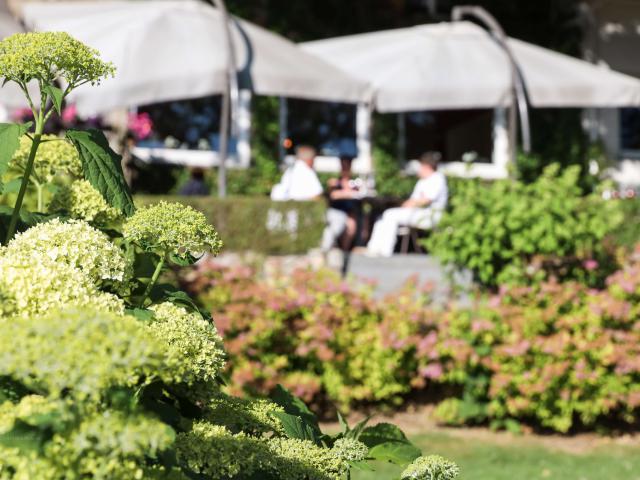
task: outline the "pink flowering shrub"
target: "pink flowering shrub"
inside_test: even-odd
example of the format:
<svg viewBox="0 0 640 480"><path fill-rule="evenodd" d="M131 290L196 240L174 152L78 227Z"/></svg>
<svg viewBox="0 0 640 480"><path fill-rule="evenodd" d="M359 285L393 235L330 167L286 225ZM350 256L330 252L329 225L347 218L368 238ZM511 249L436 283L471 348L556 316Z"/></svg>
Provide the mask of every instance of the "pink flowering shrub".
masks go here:
<svg viewBox="0 0 640 480"><path fill-rule="evenodd" d="M432 377L441 376L438 365L432 366L428 354L433 351L437 314L424 308L415 285L410 284L399 294L387 300L375 301L365 289L354 288L329 271L315 272L300 270L274 282L257 281L254 272L248 268L226 269L208 263L199 267L200 271L191 287L200 292L200 300L216 319L216 325L226 341L232 390L244 390L253 394L270 392L279 382L306 401L322 407L331 401L346 409L355 404L372 403L398 403L405 394L427 385Z"/></svg>
<svg viewBox="0 0 640 480"><path fill-rule="evenodd" d="M472 308L449 307L438 310L427 306L425 293L411 283L395 296L375 301L368 292L348 285L330 272L299 271L273 282L258 281L250 268L229 269L202 264L190 287L197 291L202 304L211 309L228 348L231 390L265 394L281 383L321 409L333 401L343 409L373 404L399 405L411 393L448 396L435 411L442 421L449 424L490 423L499 428L524 423L564 433L574 428L616 423L636 424L640 406L640 250L628 258L625 267L608 278L606 289L595 290L578 283L543 283L536 286L503 288L493 297L477 299Z"/></svg>

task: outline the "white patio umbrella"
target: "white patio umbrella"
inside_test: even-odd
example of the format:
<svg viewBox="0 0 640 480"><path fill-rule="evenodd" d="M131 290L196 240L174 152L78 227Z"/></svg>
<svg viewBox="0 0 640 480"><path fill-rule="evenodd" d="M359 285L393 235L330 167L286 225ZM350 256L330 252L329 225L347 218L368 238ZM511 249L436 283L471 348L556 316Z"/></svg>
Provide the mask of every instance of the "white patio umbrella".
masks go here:
<svg viewBox="0 0 640 480"><path fill-rule="evenodd" d="M507 107L513 104L515 89L512 64L506 50L488 31L473 23L458 21L356 35L304 43L303 48L371 85L369 101L371 108L383 112L396 112ZM504 42L514 59L526 88L530 104L536 107L615 107L640 105L640 80L612 71L604 66L599 66L521 41L504 37ZM506 162L515 156L515 116L511 117L509 135L505 127L506 117L497 110L494 128L494 161L496 167L480 164L476 168L481 175L506 176ZM453 173L466 175L469 171L468 165L454 162L448 166ZM367 129L367 114L363 111L361 115L362 131ZM528 129L523 129L523 139L528 142ZM366 138L360 142L370 149ZM492 18L485 10L484 18Z"/></svg>
<svg viewBox="0 0 640 480"><path fill-rule="evenodd" d="M397 112L423 110L489 108L508 105L511 100L512 85L509 62L505 53L486 30L471 22L455 22L420 26L330 39L304 43L302 47L354 76L372 84L371 99L376 109L381 112ZM515 39L509 39L508 44L522 73L531 104L536 107L615 107L640 105L640 80L581 60Z"/></svg>
<svg viewBox="0 0 640 480"><path fill-rule="evenodd" d="M96 1L29 2L22 3L21 13L28 28L40 31L65 31L101 52L103 58L113 62L117 68L116 78L103 81L99 90L82 87L71 94L70 100L75 102L81 115L102 113L117 107L130 106L197 97L221 93L226 85L226 57L224 34L218 10L199 0L148 0L144 1L102 0ZM286 39L243 20L235 19L232 30L241 85L258 94L355 103L362 98L366 85L336 67L304 51Z"/></svg>

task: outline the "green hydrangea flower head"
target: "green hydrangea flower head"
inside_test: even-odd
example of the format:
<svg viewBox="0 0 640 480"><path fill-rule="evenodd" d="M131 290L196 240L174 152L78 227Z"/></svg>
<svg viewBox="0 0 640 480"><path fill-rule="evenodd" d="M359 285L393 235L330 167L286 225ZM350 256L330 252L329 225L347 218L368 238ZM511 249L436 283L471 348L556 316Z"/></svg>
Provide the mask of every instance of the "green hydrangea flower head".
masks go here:
<svg viewBox="0 0 640 480"><path fill-rule="evenodd" d="M68 141L59 138L54 135L43 135L43 142L39 146L36 156L33 173L38 181L42 183L49 183L58 175L66 175L76 178L82 177L82 167L80 158L76 149ZM28 137L23 136L20 141L20 145L14 156L12 162L22 173L26 168L28 158L30 153L32 142Z"/></svg>
<svg viewBox="0 0 640 480"><path fill-rule="evenodd" d="M159 377L165 379L164 375L172 366L168 360L166 345L149 335L145 325L133 317L110 313L90 308L73 308L69 309L53 309L45 315L36 315L28 318L18 317L2 321L2 335L0 339L0 362L2 374L10 377L37 391L46 391L50 398L74 398L78 408L85 400L89 408L104 395L105 390L114 387L138 385L141 380L150 382Z"/></svg>
<svg viewBox="0 0 640 480"><path fill-rule="evenodd" d="M212 399L207 407L205 414L206 419L214 424L222 425L234 433L243 432L250 435L259 437L265 434L271 433L286 434L281 422L276 418L275 413L284 413L284 408L268 400L262 399L253 400L231 396L222 393Z"/></svg>
<svg viewBox="0 0 640 480"><path fill-rule="evenodd" d="M28 262L29 257L37 260L42 259L66 265L79 270L96 286L100 286L107 282L122 283L126 278L126 274L130 268L124 254L121 249L112 243L107 235L81 220L60 221L59 219L54 219L48 222L38 224L24 232L17 234L3 251L3 255L16 259L21 258Z"/></svg>
<svg viewBox="0 0 640 480"><path fill-rule="evenodd" d="M97 308L97 309L121 314L124 310L124 304L117 296L100 291L89 278L78 269L63 262L56 262L44 256L17 256L2 254L0 258L0 291L4 300L0 306L0 318L13 316L30 317L41 315L54 309L72 306Z"/></svg>
<svg viewBox="0 0 640 480"><path fill-rule="evenodd" d="M222 345L222 340L212 322L204 319L199 314L190 312L181 307L169 302L166 302L149 307L154 313L155 320L147 326L156 339L167 344L168 355L174 358L176 366L175 373L176 381L188 383L199 382L213 382L225 366L225 355Z"/></svg>
<svg viewBox="0 0 640 480"><path fill-rule="evenodd" d="M150 458L157 458L159 453L171 447L176 434L169 426L157 419L141 414L125 414L119 411L107 410L85 418L77 427L65 435L57 434L45 448L45 456L49 458L59 474L58 478L68 478L68 472L83 472L87 478L117 480L148 479L146 464Z"/></svg>
<svg viewBox="0 0 640 480"><path fill-rule="evenodd" d="M0 406L0 434L8 433L14 427L16 419L35 427L44 418L54 418L58 427L55 435L45 443L37 456L25 450L0 448L0 478L51 480L69 478L70 472L82 472L85 478L100 478L112 480L122 480L177 477L147 475L147 465L149 458L157 457L159 452L170 447L175 437L173 430L167 425L156 419L142 414L108 410L88 413L79 411L72 401L28 395L16 404L6 402ZM15 474L3 476L3 467ZM158 473L165 473L162 468Z"/></svg>
<svg viewBox="0 0 640 480"><path fill-rule="evenodd" d="M119 210L107 204L103 196L86 180L77 180L68 185L60 186L54 195L48 207L49 213L67 212L72 218L81 219L94 224L101 225L107 225L121 221L123 217Z"/></svg>
<svg viewBox="0 0 640 480"><path fill-rule="evenodd" d="M432 455L428 456L422 456L413 461L401 474L401 480L450 480L454 479L458 476L460 471L458 466L454 463L438 455Z"/></svg>
<svg viewBox="0 0 640 480"><path fill-rule="evenodd" d="M101 79L114 75L115 69L112 63L101 60L97 51L91 48L64 32L32 32L14 34L0 41L0 77L24 85L32 80L36 80L40 83L41 87L52 84L55 80L60 79L73 88L85 83L98 84Z"/></svg>
<svg viewBox="0 0 640 480"><path fill-rule="evenodd" d="M366 459L369 449L365 444L357 440L350 438L341 438L336 440L332 448L332 452L338 457L346 461L358 462Z"/></svg>
<svg viewBox="0 0 640 480"><path fill-rule="evenodd" d="M178 434L176 440L176 451L179 464L188 466L192 470L209 478L234 478L241 473L245 477L263 478L325 480L341 480L348 469L348 464L334 455L330 449L320 447L307 440L277 437L267 438L257 438L248 436L243 433L233 434L223 426L200 421L193 424L192 431Z"/></svg>
<svg viewBox="0 0 640 480"><path fill-rule="evenodd" d="M215 255L221 250L222 243L217 232L208 222L204 215L191 207L180 204L161 201L160 203L138 209L135 214L127 219L123 227L123 234L126 239L135 243L148 250L159 251L166 255L171 254L182 257L187 254L198 255L208 252Z"/></svg>

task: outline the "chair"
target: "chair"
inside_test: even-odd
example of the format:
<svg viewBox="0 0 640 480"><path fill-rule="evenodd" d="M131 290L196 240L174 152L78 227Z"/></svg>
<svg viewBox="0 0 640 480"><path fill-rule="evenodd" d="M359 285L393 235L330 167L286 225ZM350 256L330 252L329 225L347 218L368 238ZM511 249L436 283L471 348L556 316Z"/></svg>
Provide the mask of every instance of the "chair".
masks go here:
<svg viewBox="0 0 640 480"><path fill-rule="evenodd" d="M413 245L414 250L415 250L419 253L425 253L424 248L419 244L420 236L420 232L427 232L427 230L422 230L418 228L406 226L399 226L397 234L401 238L400 249L400 253L404 254L408 254L410 245Z"/></svg>

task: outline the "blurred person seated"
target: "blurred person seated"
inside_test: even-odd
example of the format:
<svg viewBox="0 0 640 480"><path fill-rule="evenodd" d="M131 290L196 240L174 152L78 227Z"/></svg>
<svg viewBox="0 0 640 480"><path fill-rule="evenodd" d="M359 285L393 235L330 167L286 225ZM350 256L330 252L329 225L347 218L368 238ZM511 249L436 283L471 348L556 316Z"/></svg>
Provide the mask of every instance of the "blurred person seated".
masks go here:
<svg viewBox="0 0 640 480"><path fill-rule="evenodd" d="M330 179L327 184L329 201L328 222L323 234L322 250L326 252L339 242L342 250L349 250L352 246L356 236L358 220L361 208L360 203L357 199L359 194L358 186L352 177L352 165L353 157L343 156L340 158L341 168L339 177Z"/></svg>
<svg viewBox="0 0 640 480"><path fill-rule="evenodd" d="M393 254L397 239L398 227L403 226L417 228L423 230L429 230L437 225L446 207L448 199L448 189L445 175L437 170L441 155L437 152L427 152L421 156L420 161L419 180L416 184L411 197L403 203L401 207L388 209L383 213L382 218L375 223L371 237L367 247L367 254L371 256L378 256L389 257Z"/></svg>
<svg viewBox="0 0 640 480"><path fill-rule="evenodd" d="M210 190L205 181L205 173L203 168L191 168L189 180L179 189L178 194L184 196L206 196L210 194Z"/></svg>
<svg viewBox="0 0 640 480"><path fill-rule="evenodd" d="M272 188L271 197L272 201L308 201L322 198L324 191L320 181L314 169L316 151L313 147L306 145L300 145L296 150L296 160L284 173L280 182ZM347 228L348 215L343 211L332 208L328 208L326 216L326 223L321 246L323 252L328 252L333 246L335 242Z"/></svg>
<svg viewBox="0 0 640 480"><path fill-rule="evenodd" d="M313 147L306 145L301 145L296 148L296 158L293 165L287 168L282 177L280 182L273 187L270 194L272 201L305 201L319 199L323 194L323 188L317 174L314 169L314 164L316 155L316 151Z"/></svg>

